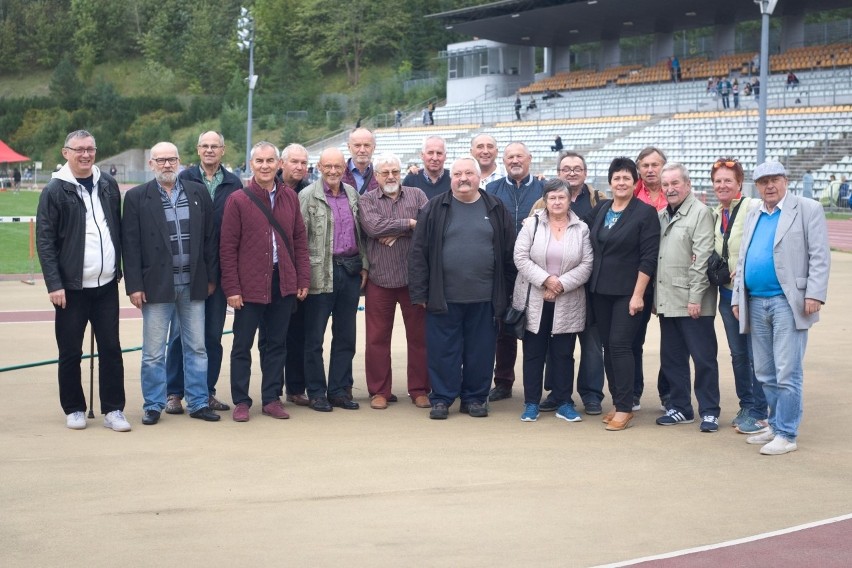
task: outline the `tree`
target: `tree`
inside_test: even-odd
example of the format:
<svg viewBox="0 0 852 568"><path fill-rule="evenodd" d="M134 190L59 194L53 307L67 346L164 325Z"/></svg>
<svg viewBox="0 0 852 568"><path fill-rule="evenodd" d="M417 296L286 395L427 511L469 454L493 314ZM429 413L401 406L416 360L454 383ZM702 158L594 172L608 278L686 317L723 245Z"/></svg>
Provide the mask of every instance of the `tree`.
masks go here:
<svg viewBox="0 0 852 568"><path fill-rule="evenodd" d="M51 78L49 89L50 94L58 101L61 107L69 111L74 109L80 104L84 91L84 87L78 76L75 68L67 54L59 63L56 67Z"/></svg>

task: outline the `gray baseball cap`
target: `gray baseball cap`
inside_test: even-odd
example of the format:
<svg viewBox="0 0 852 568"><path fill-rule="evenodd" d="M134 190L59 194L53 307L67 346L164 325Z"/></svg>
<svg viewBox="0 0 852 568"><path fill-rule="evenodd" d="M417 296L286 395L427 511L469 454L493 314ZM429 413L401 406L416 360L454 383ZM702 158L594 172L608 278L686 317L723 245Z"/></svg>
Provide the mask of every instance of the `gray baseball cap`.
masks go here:
<svg viewBox="0 0 852 568"><path fill-rule="evenodd" d="M769 176L786 176L786 171L784 167L780 162L772 161L767 161L755 167L752 177L753 181L757 181L761 178Z"/></svg>

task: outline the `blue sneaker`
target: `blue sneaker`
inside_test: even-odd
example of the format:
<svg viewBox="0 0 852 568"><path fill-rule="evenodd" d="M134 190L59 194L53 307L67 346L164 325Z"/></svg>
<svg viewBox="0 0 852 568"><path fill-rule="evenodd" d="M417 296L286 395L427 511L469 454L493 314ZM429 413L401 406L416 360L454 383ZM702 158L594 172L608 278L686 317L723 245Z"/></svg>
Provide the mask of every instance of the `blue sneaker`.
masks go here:
<svg viewBox="0 0 852 568"><path fill-rule="evenodd" d="M528 403L525 405L525 409L521 416L521 421L528 422L532 422L536 421L539 416L539 405L532 403Z"/></svg>
<svg viewBox="0 0 852 568"><path fill-rule="evenodd" d="M749 416L749 411L741 407L738 412L731 422L731 426L735 428L742 423L746 421Z"/></svg>
<svg viewBox="0 0 852 568"><path fill-rule="evenodd" d="M575 410L574 405L570 403L563 403L558 409L556 413L557 418L565 420L569 422L578 422L583 420L579 413Z"/></svg>

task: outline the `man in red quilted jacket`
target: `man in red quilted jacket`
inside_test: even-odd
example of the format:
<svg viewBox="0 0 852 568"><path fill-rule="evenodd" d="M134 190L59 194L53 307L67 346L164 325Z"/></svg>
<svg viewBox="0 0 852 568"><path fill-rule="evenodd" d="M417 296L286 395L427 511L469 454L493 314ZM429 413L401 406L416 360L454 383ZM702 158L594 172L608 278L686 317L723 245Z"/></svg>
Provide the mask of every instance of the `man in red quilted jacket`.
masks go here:
<svg viewBox="0 0 852 568"><path fill-rule="evenodd" d="M286 350L285 345L289 321L297 299L304 300L311 280L305 227L296 194L275 177L280 164L279 150L273 144L264 141L256 144L251 151L250 160L253 176L245 188L234 193L227 202L222 223L220 242L220 261L223 291L228 303L235 311L231 357L231 391L234 404L233 419L238 422L248 422L252 400L248 394L251 369L251 350L258 327L263 326L266 342L264 356L261 360L262 380L261 390L263 414L280 419L290 418L280 398Z"/></svg>

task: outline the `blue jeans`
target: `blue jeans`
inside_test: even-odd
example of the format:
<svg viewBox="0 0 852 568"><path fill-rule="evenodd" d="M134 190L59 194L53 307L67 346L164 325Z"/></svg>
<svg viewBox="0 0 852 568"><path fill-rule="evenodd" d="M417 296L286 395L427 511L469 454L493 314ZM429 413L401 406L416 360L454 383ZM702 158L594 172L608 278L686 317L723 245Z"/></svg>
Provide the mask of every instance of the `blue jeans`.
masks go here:
<svg viewBox="0 0 852 568"><path fill-rule="evenodd" d="M766 298L750 297L749 302L749 320L754 361L754 371L763 388L769 407L769 423L773 431L790 441L796 441L802 410L803 358L807 342L807 330L797 330L792 310L784 295Z"/></svg>
<svg viewBox="0 0 852 568"><path fill-rule="evenodd" d="M215 395L223 357L222 338L224 325L226 320L227 302L221 287L217 286L216 290L205 301L205 312L204 323L205 345L208 359L207 382L209 394ZM184 380L181 336L177 317L173 317L171 326L166 360L167 376L167 391L168 395L175 394L184 397Z"/></svg>
<svg viewBox="0 0 852 568"><path fill-rule="evenodd" d="M448 311L444 313L427 312L426 323L427 363L432 391L429 396L432 403L443 402L449 406L459 397L463 403L486 403L494 364L497 334L498 330L491 301L467 304L447 303Z"/></svg>
<svg viewBox="0 0 852 568"><path fill-rule="evenodd" d="M734 317L731 306L731 301L720 292L719 301L719 312L722 318L731 355L734 375L736 393L738 397L741 409L747 410L752 417L759 420L766 420L768 405L761 385L754 373L752 353L748 335L739 333L739 321Z"/></svg>
<svg viewBox="0 0 852 568"><path fill-rule="evenodd" d="M194 412L208 405L207 372L207 356L204 343L204 301L190 301L190 285L176 285L175 290L175 299L173 303L146 303L142 305L143 325L143 339L141 373L141 385L145 410L155 410L161 412L166 407L167 387L165 356L169 328L173 316L177 313L183 351L183 364L185 380L185 394L189 411Z"/></svg>

